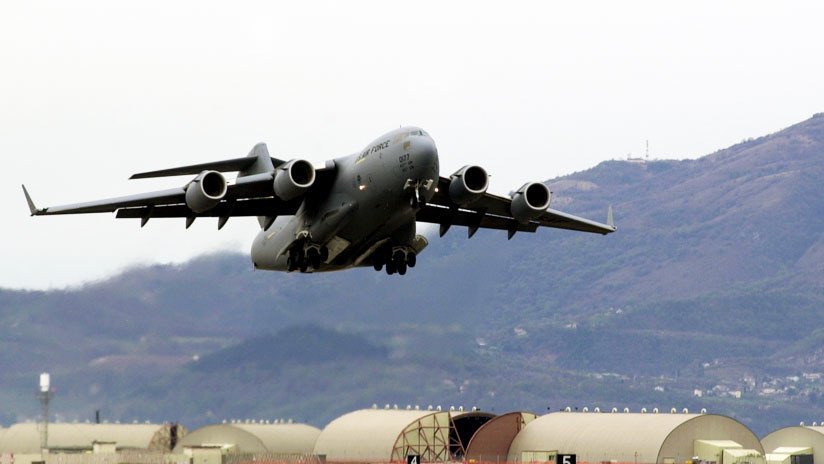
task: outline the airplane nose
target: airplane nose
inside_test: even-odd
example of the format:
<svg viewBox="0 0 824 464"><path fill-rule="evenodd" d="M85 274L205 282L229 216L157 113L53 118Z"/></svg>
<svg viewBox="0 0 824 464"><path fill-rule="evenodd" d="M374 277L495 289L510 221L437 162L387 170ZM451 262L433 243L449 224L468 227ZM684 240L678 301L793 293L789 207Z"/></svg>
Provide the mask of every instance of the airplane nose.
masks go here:
<svg viewBox="0 0 824 464"><path fill-rule="evenodd" d="M438 173L438 156L437 149L432 139L428 137L415 137L414 146L415 170L419 173L421 177L433 176L432 170L434 170L434 176L437 177Z"/></svg>

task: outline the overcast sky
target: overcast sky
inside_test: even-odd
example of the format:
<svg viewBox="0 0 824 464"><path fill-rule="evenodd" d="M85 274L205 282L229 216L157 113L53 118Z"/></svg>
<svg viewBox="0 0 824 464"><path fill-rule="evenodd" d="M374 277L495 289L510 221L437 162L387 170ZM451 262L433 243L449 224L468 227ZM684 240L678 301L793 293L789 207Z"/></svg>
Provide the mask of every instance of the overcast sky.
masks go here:
<svg viewBox="0 0 824 464"><path fill-rule="evenodd" d="M604 160L642 154L648 138L652 157L693 158L791 125L824 110L824 66L821 30L824 2L611 2L376 2L42 1L7 0L0 3L0 153L3 163L0 287L54 288L101 278L135 263L174 262L222 248L247 252L258 227L253 219L234 219L219 233L213 220L199 220L186 232L182 220L153 220L142 230L137 220L115 220L111 214L31 218L19 185L25 182L39 207L115 196L182 185L188 178L128 182L131 173L245 155L256 142L265 141L274 157L305 157L314 162L358 151L378 135L401 125L420 125L436 139L444 175L468 163L480 164L492 175L491 190L503 194L527 181L547 179L589 168Z"/></svg>

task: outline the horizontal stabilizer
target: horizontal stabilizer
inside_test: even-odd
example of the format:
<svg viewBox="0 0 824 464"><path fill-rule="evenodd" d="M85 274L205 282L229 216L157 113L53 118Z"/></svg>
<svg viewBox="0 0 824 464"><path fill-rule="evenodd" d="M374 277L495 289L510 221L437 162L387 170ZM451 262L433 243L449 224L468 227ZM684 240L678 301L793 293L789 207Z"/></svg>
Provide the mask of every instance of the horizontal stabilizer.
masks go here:
<svg viewBox="0 0 824 464"><path fill-rule="evenodd" d="M205 170L211 170L223 172L240 171L246 170L254 164L257 159L253 157L238 158L186 166L172 168L154 171L139 173L132 175L129 179L138 179L186 175L195 175L200 173ZM272 162L276 166L283 163L283 161L272 158Z"/></svg>

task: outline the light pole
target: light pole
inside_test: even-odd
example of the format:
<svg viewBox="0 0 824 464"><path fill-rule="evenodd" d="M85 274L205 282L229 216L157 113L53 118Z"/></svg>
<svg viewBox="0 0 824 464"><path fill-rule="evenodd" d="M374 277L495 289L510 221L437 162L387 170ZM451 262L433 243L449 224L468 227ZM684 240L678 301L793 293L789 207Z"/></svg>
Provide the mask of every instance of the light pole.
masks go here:
<svg viewBox="0 0 824 464"><path fill-rule="evenodd" d="M41 450L46 450L48 447L48 432L49 410L49 403L53 395L50 386L50 377L49 373L41 373L40 378L39 390L37 395L42 407L40 427L40 440Z"/></svg>

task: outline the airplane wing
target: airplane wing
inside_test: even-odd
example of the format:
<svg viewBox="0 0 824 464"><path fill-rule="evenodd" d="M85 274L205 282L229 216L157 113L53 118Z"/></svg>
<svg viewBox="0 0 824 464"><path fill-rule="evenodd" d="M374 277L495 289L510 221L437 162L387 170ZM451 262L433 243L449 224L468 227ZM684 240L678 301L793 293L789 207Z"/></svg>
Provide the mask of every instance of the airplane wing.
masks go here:
<svg viewBox="0 0 824 464"><path fill-rule="evenodd" d="M517 231L534 232L539 227L548 227L602 234L606 235L618 229L613 225L611 207L608 213L608 220L606 224L601 223L549 208L533 219L526 222L520 222L513 217L511 211L511 199L488 193L484 193L469 205L463 207L453 202L449 195L449 187L450 179L440 177L437 191L433 197L417 214L416 221L440 224L441 236L453 225L468 226L470 238L480 228L508 230L510 239Z"/></svg>
<svg viewBox="0 0 824 464"><path fill-rule="evenodd" d="M117 218L141 218L144 224L151 218L160 217L164 218L181 217L190 221L198 217L221 217L221 227L229 216L266 216L270 217L295 214L306 195L327 188L333 182L336 169L333 164L315 171L315 181L308 190L296 198L287 201L279 199L274 193L274 178L278 167L285 164L283 160L268 157L264 147L260 149L256 146L255 150L261 150L261 156L253 156L136 174L131 179L197 174L207 170L220 171L240 171L248 169L261 159L270 160L263 172L246 175L227 185L226 193L216 205L202 212L195 212L186 205L186 190L190 184L183 187L100 200L42 208L37 208L24 185L23 190L32 216L113 212L117 212Z"/></svg>

